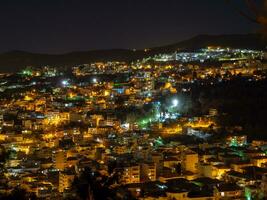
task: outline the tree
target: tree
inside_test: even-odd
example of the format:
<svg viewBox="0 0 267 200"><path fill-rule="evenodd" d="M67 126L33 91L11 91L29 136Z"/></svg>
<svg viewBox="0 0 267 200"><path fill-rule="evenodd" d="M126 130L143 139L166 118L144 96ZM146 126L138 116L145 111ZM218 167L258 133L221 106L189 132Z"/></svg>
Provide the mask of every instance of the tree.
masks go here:
<svg viewBox="0 0 267 200"><path fill-rule="evenodd" d="M233 0L226 0L226 2L231 3L232 7L239 13L244 17L250 21L254 23L258 24L262 27L262 31L266 37L267 35L267 0L261 0L260 2L261 6L257 5L255 0L244 0L249 10L249 12L246 12L242 9L241 9L233 3Z"/></svg>

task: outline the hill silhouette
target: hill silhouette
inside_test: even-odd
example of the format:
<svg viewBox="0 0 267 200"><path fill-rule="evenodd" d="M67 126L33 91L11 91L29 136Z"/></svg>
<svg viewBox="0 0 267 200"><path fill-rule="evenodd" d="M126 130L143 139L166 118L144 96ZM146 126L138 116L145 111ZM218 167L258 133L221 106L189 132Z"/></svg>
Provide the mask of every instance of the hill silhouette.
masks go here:
<svg viewBox="0 0 267 200"><path fill-rule="evenodd" d="M58 55L54 55L34 53L27 52L21 51L12 51L0 54L0 72L15 72L27 66L43 66L47 65L62 66L71 66L79 64L84 64L93 62L106 61L123 61L128 62L161 53L167 53L177 51L190 51L209 46L217 46L237 48L245 48L261 50L265 50L267 45L267 41L263 39L262 35L256 34L246 34L244 35L199 35L190 39L182 41L177 43L164 46L158 47L149 48L149 51L139 50L120 49L102 50L97 50L78 52L73 52L65 54Z"/></svg>

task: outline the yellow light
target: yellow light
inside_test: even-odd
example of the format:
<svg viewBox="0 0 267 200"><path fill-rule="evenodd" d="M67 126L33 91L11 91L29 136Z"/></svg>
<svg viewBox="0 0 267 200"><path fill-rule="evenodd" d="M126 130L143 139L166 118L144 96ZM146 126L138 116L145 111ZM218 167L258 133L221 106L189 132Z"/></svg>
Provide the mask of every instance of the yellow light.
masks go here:
<svg viewBox="0 0 267 200"><path fill-rule="evenodd" d="M214 125L214 122L209 120L210 121L203 121L189 122L184 126L187 126L193 128L209 128L213 123Z"/></svg>
<svg viewBox="0 0 267 200"><path fill-rule="evenodd" d="M27 95L24 97L25 102L26 101L30 101L34 99L33 98Z"/></svg>
<svg viewBox="0 0 267 200"><path fill-rule="evenodd" d="M110 92L106 90L105 89L104 96L110 96Z"/></svg>

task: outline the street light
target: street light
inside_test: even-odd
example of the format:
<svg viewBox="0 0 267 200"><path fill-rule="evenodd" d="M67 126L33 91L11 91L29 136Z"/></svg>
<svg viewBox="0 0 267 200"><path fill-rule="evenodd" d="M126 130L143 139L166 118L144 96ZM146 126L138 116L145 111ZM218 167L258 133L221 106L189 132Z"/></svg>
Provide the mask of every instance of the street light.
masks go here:
<svg viewBox="0 0 267 200"><path fill-rule="evenodd" d="M173 99L172 101L172 105L173 107L177 107L179 103L178 99Z"/></svg>
<svg viewBox="0 0 267 200"><path fill-rule="evenodd" d="M61 82L64 87L68 86L69 84L68 80L62 80L62 82Z"/></svg>
<svg viewBox="0 0 267 200"><path fill-rule="evenodd" d="M92 81L93 83L97 83L97 78L93 78Z"/></svg>

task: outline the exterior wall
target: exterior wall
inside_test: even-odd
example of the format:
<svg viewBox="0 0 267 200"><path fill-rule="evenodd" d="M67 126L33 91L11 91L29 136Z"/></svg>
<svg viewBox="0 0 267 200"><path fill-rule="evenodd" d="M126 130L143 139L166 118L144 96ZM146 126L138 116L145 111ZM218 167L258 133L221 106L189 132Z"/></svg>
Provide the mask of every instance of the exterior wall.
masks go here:
<svg viewBox="0 0 267 200"><path fill-rule="evenodd" d="M168 192L166 193L167 195L167 199L172 199L183 200L187 200L187 192L177 193L172 193Z"/></svg>
<svg viewBox="0 0 267 200"><path fill-rule="evenodd" d="M148 164L142 164L142 170L141 175L144 180L155 181L156 179L156 164L154 163L150 163Z"/></svg>
<svg viewBox="0 0 267 200"><path fill-rule="evenodd" d="M54 155L54 162L55 168L61 171L63 171L65 167L66 163L66 158L67 160L66 155L67 154L63 151L57 151Z"/></svg>
<svg viewBox="0 0 267 200"><path fill-rule="evenodd" d="M182 165L185 171L189 171L195 173L197 173L198 169L198 163L199 161L198 154L194 153L189 153L191 154L187 154L183 155L183 160Z"/></svg>
<svg viewBox="0 0 267 200"><path fill-rule="evenodd" d="M139 165L135 165L137 166L125 167L124 169L122 177L122 182L127 184L132 183L139 183L140 181L140 167Z"/></svg>
<svg viewBox="0 0 267 200"><path fill-rule="evenodd" d="M73 181L75 176L73 175L68 175L64 173L60 173L59 176L59 186L58 191L60 192L64 192L64 189L69 188L71 185Z"/></svg>

